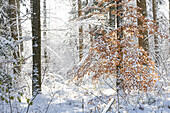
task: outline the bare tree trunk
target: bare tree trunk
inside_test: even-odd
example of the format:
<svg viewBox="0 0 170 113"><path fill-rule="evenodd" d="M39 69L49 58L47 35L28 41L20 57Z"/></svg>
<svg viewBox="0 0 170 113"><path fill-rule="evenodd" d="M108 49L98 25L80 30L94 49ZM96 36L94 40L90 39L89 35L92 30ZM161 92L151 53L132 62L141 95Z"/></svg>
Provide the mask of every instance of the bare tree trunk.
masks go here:
<svg viewBox="0 0 170 113"><path fill-rule="evenodd" d="M121 78L121 74L120 71L122 67L121 65L123 56L122 52L122 48L120 42L123 37L123 29L121 25L122 21L122 19L123 18L119 17L122 16L123 12L122 7L123 6L119 5L122 1L123 0L119 0L118 2L117 0L117 14L121 13L119 14L121 15L119 16L117 16L117 28L120 29L117 33L117 38L119 42L118 49L117 47L118 52L117 50L119 56L118 57L118 58L120 61L118 65L116 67L117 73L116 71L117 75L116 80L117 96L118 108L118 113L119 111L119 106L120 102L119 104L119 98L120 92L122 89L123 82Z"/></svg>
<svg viewBox="0 0 170 113"><path fill-rule="evenodd" d="M155 34L154 36L154 40L155 48L155 61L157 65L159 61L159 54L158 56L159 53L159 49L158 51L159 47L158 42L158 38ZM157 22L157 9L156 0L152 0L152 2L153 8L152 6L153 14L153 20Z"/></svg>
<svg viewBox="0 0 170 113"><path fill-rule="evenodd" d="M83 33L83 29L81 25L79 28L79 61L81 61L83 57L83 35L82 37ZM82 10L81 12L82 8L82 5L81 0L78 0L78 17L82 16Z"/></svg>
<svg viewBox="0 0 170 113"><path fill-rule="evenodd" d="M20 1L19 0L15 0L17 1L17 10L18 24L18 33L19 31L18 36L21 37L22 35L22 29L21 24L20 11ZM23 48L24 50L23 46L23 42L21 42L20 47L20 55L22 51L23 53Z"/></svg>
<svg viewBox="0 0 170 113"><path fill-rule="evenodd" d="M17 22L16 17L17 19L16 13L15 0L9 0L9 4L10 8L9 15L11 27L11 36L16 40L18 40L17 35Z"/></svg>
<svg viewBox="0 0 170 113"><path fill-rule="evenodd" d="M46 6L46 0L44 0L43 3L43 8L44 18L43 23L44 33L43 31L44 44L47 45L47 38L46 34L47 26L47 19L46 21L47 17ZM47 49L48 48L44 47L44 53L45 63L49 62L48 61L47 54Z"/></svg>
<svg viewBox="0 0 170 113"><path fill-rule="evenodd" d="M32 83L32 95L35 96L38 92L38 94L41 93L41 33L40 16L40 0L31 0L32 17L31 22L32 20L32 34L33 38L32 42L33 56L33 66Z"/></svg>
<svg viewBox="0 0 170 113"><path fill-rule="evenodd" d="M2 16L0 18L0 36L3 35L3 31L2 33L3 29L2 24L3 26L4 20ZM2 7L3 3L3 2L4 1L0 0L0 9Z"/></svg>
<svg viewBox="0 0 170 113"><path fill-rule="evenodd" d="M92 46L93 38L94 37L90 35L90 46ZM88 5L89 1L90 0L86 0L86 7ZM92 27L90 23L89 26L89 31L90 31ZM91 11L87 11L86 14L86 15L90 13L91 13Z"/></svg>
<svg viewBox="0 0 170 113"><path fill-rule="evenodd" d="M138 40L139 42L139 46L143 47L144 50L148 52L149 46L149 42L147 38L148 34L148 33L145 29L144 34L141 30L140 33L141 34L145 37L142 38L139 38ZM144 14L142 15L146 17L147 15L146 1L147 0L137 0L137 6L143 9L139 11L141 12L139 13ZM138 25L142 25L143 24L138 18Z"/></svg>
<svg viewBox="0 0 170 113"><path fill-rule="evenodd" d="M116 9L114 8L116 7L111 6L113 7L109 7L109 15L108 13L109 17L109 22L108 22L110 27L114 27L115 23L115 19L114 21L115 17L116 16L111 13L111 12ZM112 2L112 0L108 0L111 2Z"/></svg>
<svg viewBox="0 0 170 113"><path fill-rule="evenodd" d="M11 32L11 37L13 37L16 42L18 40L17 35L17 21L16 8L16 4L15 0L9 0L9 8L10 6L9 11L10 24ZM21 72L20 71L19 61L18 60L20 59L18 59L20 55L19 54L19 44L18 46L18 50L13 54L15 59L16 59L16 63L14 63L14 67L15 65L14 70L14 74Z"/></svg>
<svg viewBox="0 0 170 113"><path fill-rule="evenodd" d="M169 40L168 41L170 45L170 1L169 2ZM169 47L169 55L170 53L170 46Z"/></svg>

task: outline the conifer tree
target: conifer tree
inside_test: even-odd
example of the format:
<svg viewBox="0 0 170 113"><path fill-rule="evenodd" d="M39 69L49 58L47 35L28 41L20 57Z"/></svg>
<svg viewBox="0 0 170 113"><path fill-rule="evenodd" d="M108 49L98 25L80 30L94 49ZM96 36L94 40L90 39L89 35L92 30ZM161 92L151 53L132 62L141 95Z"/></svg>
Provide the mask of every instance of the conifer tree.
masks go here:
<svg viewBox="0 0 170 113"><path fill-rule="evenodd" d="M32 42L33 56L33 65L32 82L32 95L35 96L35 95L40 93L41 91L41 32L40 15L40 0L31 0L32 17L31 19L32 25L32 34L33 38Z"/></svg>

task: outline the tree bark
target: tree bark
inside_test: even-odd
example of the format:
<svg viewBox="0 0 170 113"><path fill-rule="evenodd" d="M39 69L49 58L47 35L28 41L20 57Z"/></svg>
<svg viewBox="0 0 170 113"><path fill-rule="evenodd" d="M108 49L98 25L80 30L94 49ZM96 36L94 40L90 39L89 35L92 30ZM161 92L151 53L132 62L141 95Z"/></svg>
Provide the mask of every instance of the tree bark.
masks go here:
<svg viewBox="0 0 170 113"><path fill-rule="evenodd" d="M11 35L10 33L11 37L13 37L15 41L18 41L17 32L17 15L16 11L17 13L16 8L16 4L15 0L9 0L9 8L10 6L9 11L10 25L11 31ZM20 68L19 63L20 65L19 60L19 55L20 57L19 52L19 44L18 46L18 50L17 51L13 53L15 60L16 58L16 63L14 63L14 71L13 69L14 73L15 74L20 72Z"/></svg>
<svg viewBox="0 0 170 113"><path fill-rule="evenodd" d="M117 38L119 42L119 44L117 50L118 54L118 58L120 62L119 63L116 67L117 72L116 70L117 75L116 80L117 93L117 97L118 101L117 99L118 105L118 113L119 111L119 103L120 105L119 100L119 96L121 89L122 91L123 80L121 78L121 74L120 72L122 67L121 65L123 56L122 51L121 43L120 43L123 37L123 29L121 25L122 21L122 19L123 18L119 17L123 15L122 5L121 7L120 2L121 4L122 0L118 0L120 1L117 1L117 14L121 13L120 14L120 16L119 16L117 16L117 28L119 29L117 33Z"/></svg>
<svg viewBox="0 0 170 113"><path fill-rule="evenodd" d="M33 56L33 65L32 82L32 95L35 96L38 92L38 94L41 93L41 33L40 16L40 0L31 0L32 17L31 21L32 23L32 34L33 38L32 42Z"/></svg>
<svg viewBox="0 0 170 113"><path fill-rule="evenodd" d="M147 38L148 34L149 33L145 30L144 32L140 31L140 34L144 36L143 38L139 38L138 41L139 41L139 45L141 48L142 46L144 50L148 52L149 46L149 42ZM147 0L137 0L137 6L143 9L139 11L142 15L143 14L144 17L148 16L147 15L146 1ZM138 18L138 25L142 25L144 23L142 22L141 22Z"/></svg>
<svg viewBox="0 0 170 113"><path fill-rule="evenodd" d="M110 27L112 27L116 24L115 23L114 17L116 16L111 13L114 9L114 7L109 7L109 13L108 14L109 18L109 22L108 22ZM109 0L109 2L112 2L112 0Z"/></svg>
<svg viewBox="0 0 170 113"><path fill-rule="evenodd" d="M20 11L20 1L19 0L15 0L17 1L17 8L18 12L17 10L18 22L18 33L19 31L18 36L21 37L22 35L22 29L21 24ZM23 42L21 42L20 47L20 55L22 51L23 53L23 48L24 50L23 46Z"/></svg>
<svg viewBox="0 0 170 113"><path fill-rule="evenodd" d="M44 18L43 23L44 33L43 31L44 44L47 45L47 38L46 34L47 26L47 19L46 21L47 17L46 4L46 0L44 0L43 3L43 10ZM48 61L47 54L47 49L48 48L44 47L44 53L45 63L49 62Z"/></svg>
<svg viewBox="0 0 170 113"><path fill-rule="evenodd" d="M81 25L79 28L79 61L81 61L83 57L83 35L82 37L83 33L83 28ZM78 0L78 17L82 16L82 10L81 12L82 9L82 5L81 0Z"/></svg>
<svg viewBox="0 0 170 113"><path fill-rule="evenodd" d="M170 0L169 3L169 41L168 39L169 45L169 55L170 53Z"/></svg>
<svg viewBox="0 0 170 113"><path fill-rule="evenodd" d="M15 4L15 0L9 0L9 4L10 8L9 15L11 27L11 36L16 40L18 40L17 35L17 22L16 18L17 18L16 14L16 10L15 7L16 9Z"/></svg>
<svg viewBox="0 0 170 113"><path fill-rule="evenodd" d="M159 47L158 42L158 38L155 34L154 36L154 42L155 46L154 44L155 48L155 63L158 64L159 60L159 54L158 56L159 52L158 47ZM157 9L156 0L152 0L152 2L153 8L152 6L153 14L153 20L156 22L157 22ZM157 24L158 23L156 23L156 24Z"/></svg>

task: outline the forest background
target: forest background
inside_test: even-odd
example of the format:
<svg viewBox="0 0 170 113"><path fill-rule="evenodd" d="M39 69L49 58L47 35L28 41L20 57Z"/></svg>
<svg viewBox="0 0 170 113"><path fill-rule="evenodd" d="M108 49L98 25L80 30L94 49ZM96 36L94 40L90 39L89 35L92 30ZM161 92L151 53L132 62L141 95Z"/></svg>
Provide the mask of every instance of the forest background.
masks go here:
<svg viewBox="0 0 170 113"><path fill-rule="evenodd" d="M170 4L169 0L78 0L0 0L0 78L0 112L4 113L27 112L70 112L122 112L147 112L166 113L170 112L169 88L170 50L169 36Z"/></svg>

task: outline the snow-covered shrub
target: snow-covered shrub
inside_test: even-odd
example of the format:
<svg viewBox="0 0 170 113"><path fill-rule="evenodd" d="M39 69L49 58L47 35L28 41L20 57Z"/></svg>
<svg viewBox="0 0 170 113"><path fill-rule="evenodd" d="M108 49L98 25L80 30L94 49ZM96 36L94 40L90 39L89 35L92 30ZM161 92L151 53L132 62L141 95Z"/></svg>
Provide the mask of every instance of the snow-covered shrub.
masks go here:
<svg viewBox="0 0 170 113"><path fill-rule="evenodd" d="M2 106L2 103L5 101L7 105L13 101L14 100L21 102L21 97L23 94L24 93L20 92L20 89L17 84L17 78L19 74L20 73L15 73L13 72L17 70L17 62L20 62L19 59L16 59L15 56L17 53L18 48L17 45L18 43L15 39L14 41L14 37L11 37L10 29L11 25L9 21L10 21L8 16L9 6L8 2L5 0L1 0L2 3L0 7L0 99L1 101L0 106Z"/></svg>

